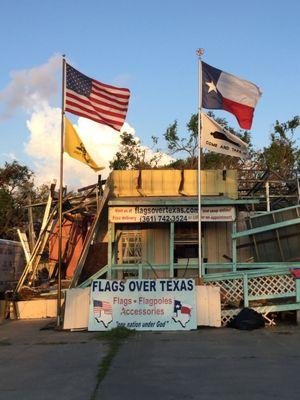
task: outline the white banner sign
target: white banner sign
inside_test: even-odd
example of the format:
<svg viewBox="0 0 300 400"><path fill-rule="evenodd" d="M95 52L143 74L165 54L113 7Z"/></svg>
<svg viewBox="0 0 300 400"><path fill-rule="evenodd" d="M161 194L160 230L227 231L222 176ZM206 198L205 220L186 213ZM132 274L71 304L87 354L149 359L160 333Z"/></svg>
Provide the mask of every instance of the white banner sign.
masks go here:
<svg viewBox="0 0 300 400"><path fill-rule="evenodd" d="M156 222L160 223L181 222L198 222L198 206L136 206L134 207L109 207L109 222L116 223L147 223ZM230 222L235 220L235 208L230 206L216 207L202 207L201 212L201 220L204 222Z"/></svg>
<svg viewBox="0 0 300 400"><path fill-rule="evenodd" d="M125 327L129 329L142 330L189 330L197 328L196 317L195 292L195 283L194 279L159 279L155 280L128 280L124 281L116 280L94 280L91 285L89 318L88 331L104 331L119 327Z"/></svg>

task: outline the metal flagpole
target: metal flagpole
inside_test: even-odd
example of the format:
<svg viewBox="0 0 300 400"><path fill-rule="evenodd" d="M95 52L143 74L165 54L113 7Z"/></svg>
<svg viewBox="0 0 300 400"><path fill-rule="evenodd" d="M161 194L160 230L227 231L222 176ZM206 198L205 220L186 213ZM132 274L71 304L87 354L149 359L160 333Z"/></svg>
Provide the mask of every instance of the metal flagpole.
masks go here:
<svg viewBox="0 0 300 400"><path fill-rule="evenodd" d="M60 327L62 321L61 310L61 289L62 267L62 215L63 193L63 164L64 144L65 122L65 98L66 76L66 65L65 54L62 57L62 97L61 120L61 134L60 157L60 174L59 197L59 210L58 208L59 216L59 225L58 248L58 270L57 305L57 327Z"/></svg>
<svg viewBox="0 0 300 400"><path fill-rule="evenodd" d="M201 117L202 107L202 66L201 57L204 53L203 49L197 49L198 61L198 260L199 278L203 277L202 276L202 237L201 214L201 137L202 121Z"/></svg>

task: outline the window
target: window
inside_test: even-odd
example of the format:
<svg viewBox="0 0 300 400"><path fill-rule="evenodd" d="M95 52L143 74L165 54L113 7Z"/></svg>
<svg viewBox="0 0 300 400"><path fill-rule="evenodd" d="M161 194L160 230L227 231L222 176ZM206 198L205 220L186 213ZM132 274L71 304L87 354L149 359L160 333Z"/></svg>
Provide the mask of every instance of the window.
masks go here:
<svg viewBox="0 0 300 400"><path fill-rule="evenodd" d="M182 263L180 262L186 263L186 262L198 259L198 225L195 223L183 223L179 224L175 224L174 241L174 259L175 263Z"/></svg>
<svg viewBox="0 0 300 400"><path fill-rule="evenodd" d="M125 264L137 264L142 263L142 232L140 231L126 231L122 233L122 263Z"/></svg>

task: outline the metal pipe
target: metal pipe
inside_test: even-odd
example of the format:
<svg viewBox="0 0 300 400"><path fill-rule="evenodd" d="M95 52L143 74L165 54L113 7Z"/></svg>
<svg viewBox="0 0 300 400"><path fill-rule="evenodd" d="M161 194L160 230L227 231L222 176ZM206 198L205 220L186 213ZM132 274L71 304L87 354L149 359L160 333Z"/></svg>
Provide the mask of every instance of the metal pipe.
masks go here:
<svg viewBox="0 0 300 400"><path fill-rule="evenodd" d="M59 197L59 226L58 249L58 278L57 301L57 327L61 326L62 319L61 312L61 289L62 267L62 221L63 217L62 213L63 193L63 166L64 144L65 120L65 97L66 75L66 65L65 54L62 57L62 98L61 121L61 130L60 163L60 174Z"/></svg>
<svg viewBox="0 0 300 400"><path fill-rule="evenodd" d="M197 49L198 61L198 256L199 278L203 277L202 276L202 236L201 215L201 138L202 122L201 118L202 106L202 66L201 57L204 53L203 49Z"/></svg>

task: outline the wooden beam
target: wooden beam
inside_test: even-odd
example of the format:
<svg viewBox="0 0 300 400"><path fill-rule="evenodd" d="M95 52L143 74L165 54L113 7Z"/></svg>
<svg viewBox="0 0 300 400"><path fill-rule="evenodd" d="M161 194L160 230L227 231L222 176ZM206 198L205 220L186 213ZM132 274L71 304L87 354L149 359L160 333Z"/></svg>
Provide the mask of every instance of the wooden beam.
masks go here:
<svg viewBox="0 0 300 400"><path fill-rule="evenodd" d="M26 263L28 263L30 259L31 255L31 254L27 237L25 232L21 232L20 229L17 229L17 232L25 255Z"/></svg>
<svg viewBox="0 0 300 400"><path fill-rule="evenodd" d="M237 239L233 238L235 239L232 239L232 257L233 271L236 271L237 257ZM232 234L233 236L236 232L236 228L237 224L236 221L233 221L232 224Z"/></svg>
<svg viewBox="0 0 300 400"><path fill-rule="evenodd" d="M277 223L260 227L258 227L248 230L240 232L238 232L232 235L232 238L236 238L248 236L266 232L295 225L300 224L300 218L295 218L297 219L294 219Z"/></svg>
<svg viewBox="0 0 300 400"><path fill-rule="evenodd" d="M76 267L70 286L70 288L76 287L86 260L89 250L89 248L95 235L97 232L99 225L99 221L103 210L107 202L110 191L110 186L111 185L107 184L102 197L101 196L100 204L92 224L88 231L83 244L83 248Z"/></svg>

